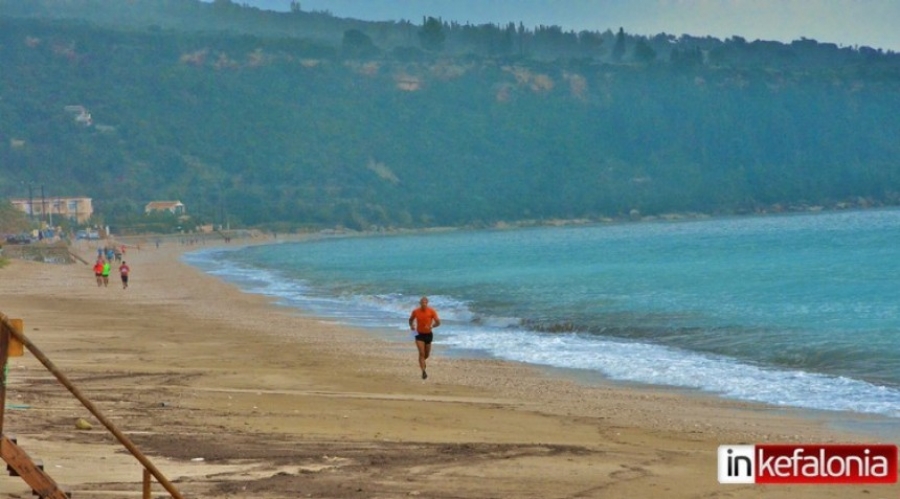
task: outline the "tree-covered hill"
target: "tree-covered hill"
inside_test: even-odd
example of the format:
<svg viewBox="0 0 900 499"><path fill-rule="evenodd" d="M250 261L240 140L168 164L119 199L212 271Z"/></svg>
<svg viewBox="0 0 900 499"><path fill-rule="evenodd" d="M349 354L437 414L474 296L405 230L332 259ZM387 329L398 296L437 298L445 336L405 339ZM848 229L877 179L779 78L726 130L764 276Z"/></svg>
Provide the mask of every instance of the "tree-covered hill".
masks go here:
<svg viewBox="0 0 900 499"><path fill-rule="evenodd" d="M611 33L567 33L555 27L464 26L429 18L421 25L340 20L323 13L273 13L239 7L229 2L73 0L61 3L54 17L42 10L54 2L0 0L0 196L21 197L29 184L47 185L52 195L90 195L105 221L127 225L142 214L142 205L152 199L181 199L196 221L252 225L279 222L294 226L403 226L485 224L503 220L608 217L675 212L736 213L799 205L898 204L900 195L900 55L864 48L842 48L805 39L791 44L667 36L648 38ZM145 7L126 23L122 3Z"/></svg>

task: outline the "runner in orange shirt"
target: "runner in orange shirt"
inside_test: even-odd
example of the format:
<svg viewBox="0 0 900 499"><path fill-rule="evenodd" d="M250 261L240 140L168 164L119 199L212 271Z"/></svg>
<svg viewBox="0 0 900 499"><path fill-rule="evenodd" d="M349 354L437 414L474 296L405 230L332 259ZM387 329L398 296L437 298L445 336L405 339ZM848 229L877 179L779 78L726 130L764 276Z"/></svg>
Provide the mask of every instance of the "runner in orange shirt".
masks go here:
<svg viewBox="0 0 900 499"><path fill-rule="evenodd" d="M441 322L436 311L428 306L429 301L428 298L423 296L420 300L420 306L413 310L408 321L411 330L416 332L415 340L419 355L418 359L420 367L422 371L422 379L427 379L426 366L426 361L430 355L433 336L432 329L440 326Z"/></svg>
<svg viewBox="0 0 900 499"><path fill-rule="evenodd" d="M98 287L101 287L103 284L103 274L102 276L104 264L102 258L98 258L93 268L95 275Z"/></svg>

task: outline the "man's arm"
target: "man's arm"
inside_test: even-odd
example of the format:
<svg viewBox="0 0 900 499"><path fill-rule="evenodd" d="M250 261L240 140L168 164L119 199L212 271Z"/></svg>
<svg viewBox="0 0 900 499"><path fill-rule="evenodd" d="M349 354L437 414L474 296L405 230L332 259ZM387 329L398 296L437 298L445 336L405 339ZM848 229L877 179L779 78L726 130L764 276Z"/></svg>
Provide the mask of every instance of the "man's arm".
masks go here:
<svg viewBox="0 0 900 499"><path fill-rule="evenodd" d="M415 313L411 314L408 323L409 321L409 326L411 330L415 330L414 324L414 320L415 316L414 314Z"/></svg>

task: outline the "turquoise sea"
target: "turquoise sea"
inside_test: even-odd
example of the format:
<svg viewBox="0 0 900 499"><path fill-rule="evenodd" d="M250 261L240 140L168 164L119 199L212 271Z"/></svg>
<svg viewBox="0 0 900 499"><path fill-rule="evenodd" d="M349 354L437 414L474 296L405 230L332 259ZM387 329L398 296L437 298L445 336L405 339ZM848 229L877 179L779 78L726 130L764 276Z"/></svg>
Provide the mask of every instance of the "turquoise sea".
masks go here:
<svg viewBox="0 0 900 499"><path fill-rule="evenodd" d="M405 331L407 317L421 295L428 295L445 324L435 332L438 350L456 355L485 356L574 370L615 380L688 388L729 398L799 408L848 411L900 418L900 298L900 209L666 222L653 222L355 237L322 237L303 242L192 252L185 257L189 263L252 292L278 297L283 305L373 331ZM405 335L383 335L408 340Z"/></svg>

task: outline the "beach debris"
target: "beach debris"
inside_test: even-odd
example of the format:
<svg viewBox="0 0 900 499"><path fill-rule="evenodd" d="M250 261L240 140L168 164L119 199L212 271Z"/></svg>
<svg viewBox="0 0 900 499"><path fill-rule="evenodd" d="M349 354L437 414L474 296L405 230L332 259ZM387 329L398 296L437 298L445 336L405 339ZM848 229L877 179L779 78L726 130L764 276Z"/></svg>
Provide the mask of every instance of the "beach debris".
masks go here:
<svg viewBox="0 0 900 499"><path fill-rule="evenodd" d="M196 458L192 458L191 461L196 462L202 462L206 460L202 457L194 457Z"/></svg>
<svg viewBox="0 0 900 499"><path fill-rule="evenodd" d="M90 430L94 427L88 421L83 418L79 418L76 422L75 425L77 429L82 430Z"/></svg>

